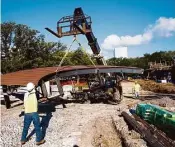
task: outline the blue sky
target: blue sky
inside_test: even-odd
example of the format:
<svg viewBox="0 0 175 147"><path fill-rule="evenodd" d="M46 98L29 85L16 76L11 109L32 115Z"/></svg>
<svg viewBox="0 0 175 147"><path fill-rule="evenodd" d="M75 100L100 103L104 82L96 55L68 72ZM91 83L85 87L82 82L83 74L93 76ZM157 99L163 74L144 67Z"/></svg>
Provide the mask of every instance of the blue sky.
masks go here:
<svg viewBox="0 0 175 147"><path fill-rule="evenodd" d="M156 51L175 50L175 28L174 24L175 18L175 0L115 0L111 1L107 0L2 0L1 2L2 22L7 21L13 21L17 23L25 24L33 28L38 30L45 35L47 41L60 41L68 45L72 42L72 37L64 37L59 39L52 35L43 28L48 27L56 31L56 24L59 19L64 16L68 15L72 15L75 8L78 7L82 7L84 13L89 15L92 19L92 28L95 35L102 49L102 54L106 57L113 57L113 48L123 47L127 47L128 55L130 57L143 56L144 53L151 53ZM78 38L89 52L88 43L84 35L79 35ZM151 29L151 34L150 38L144 38L145 30L150 25L152 25ZM117 50L119 55L123 50ZM171 25L173 26L168 29L166 28ZM116 44L118 38L121 40ZM160 34L161 30L165 35ZM129 41L127 36L130 36ZM168 32L171 35L167 35ZM76 45L73 47L76 48Z"/></svg>

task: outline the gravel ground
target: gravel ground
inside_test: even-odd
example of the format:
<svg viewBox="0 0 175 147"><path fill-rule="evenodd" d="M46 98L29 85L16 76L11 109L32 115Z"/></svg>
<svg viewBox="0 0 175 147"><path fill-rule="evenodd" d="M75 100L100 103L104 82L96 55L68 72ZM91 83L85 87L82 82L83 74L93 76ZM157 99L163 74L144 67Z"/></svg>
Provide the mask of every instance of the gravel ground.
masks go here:
<svg viewBox="0 0 175 147"><path fill-rule="evenodd" d="M45 137L46 143L40 146L47 147L72 147L77 144L78 146L82 144L81 140L87 140L88 138L85 133L90 123L92 125L99 118L105 120L111 118L115 118L120 113L119 110L123 110L127 108L127 104L126 106L125 103L133 102L133 100L125 100L119 105L96 104L75 104L71 103L66 105L68 107L63 109L60 105L56 106L56 111L49 115L47 118L45 114L40 114L41 118L41 122L44 118L48 121L48 128L46 123L46 135ZM2 106L1 113L2 118L1 123L0 146L7 147L15 147L20 146L20 140L23 124L23 117L19 117L21 110L21 106L20 106L7 110ZM23 147L28 147L35 146L35 133L28 142ZM29 133L33 131L33 123L30 128ZM91 141L94 138L90 138ZM93 144L89 143L93 146ZM93 136L88 136L91 137Z"/></svg>
<svg viewBox="0 0 175 147"><path fill-rule="evenodd" d="M128 111L128 107L132 107L141 101L139 100L124 98L121 104L117 105L99 104L78 104L72 103L66 104L67 108L62 108L62 105L56 106L56 111L48 114L40 114L40 118L43 123L43 130L45 129L46 134L45 137L46 143L40 146L43 147L72 147L76 145L80 147L107 147L122 146L120 138L123 137L127 146L134 147L147 147L146 142L140 138L139 134L134 131L129 130L127 125L123 118L119 116L122 111ZM13 107L13 108L6 110L4 106L5 105L1 105L1 123L0 142L0 146L5 147L20 147L20 139L23 126L23 117L18 117L21 112L22 106ZM35 133L28 142L23 147L35 147ZM116 132L113 127L111 121L114 120L117 130ZM33 130L33 124L32 124L29 131L29 135Z"/></svg>

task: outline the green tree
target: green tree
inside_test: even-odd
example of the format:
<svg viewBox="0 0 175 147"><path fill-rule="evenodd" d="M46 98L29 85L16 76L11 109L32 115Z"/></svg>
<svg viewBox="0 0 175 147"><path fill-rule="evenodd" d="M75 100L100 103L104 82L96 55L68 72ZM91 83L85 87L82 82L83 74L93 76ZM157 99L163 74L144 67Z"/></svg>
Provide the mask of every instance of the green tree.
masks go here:
<svg viewBox="0 0 175 147"><path fill-rule="evenodd" d="M143 57L129 58L111 58L107 60L107 64L109 65L124 66L129 66L138 67L142 68L147 69L149 68L149 64L147 63L152 62L164 62L164 64L166 60L166 63L170 65L170 64L172 61L172 57L175 56L175 51L161 51L159 52L155 52L151 54L146 53Z"/></svg>
<svg viewBox="0 0 175 147"><path fill-rule="evenodd" d="M12 23L12 22L1 23L1 39L2 37L1 43L2 51L1 55L5 56L2 61L2 73L4 73L25 69L29 69L35 67L40 67L51 66L55 65L55 59L53 55L54 53L58 51L62 51L66 49L66 46L62 45L59 41L58 43L52 42L45 42L44 38L46 38L44 36L40 34L37 30L32 29L29 27L25 25Z"/></svg>
<svg viewBox="0 0 175 147"><path fill-rule="evenodd" d="M13 35L15 27L15 23L13 22L8 22L10 23L5 23L1 24L1 58L2 56L2 55L7 58L8 57L10 56L10 49L13 44L12 45L13 41Z"/></svg>

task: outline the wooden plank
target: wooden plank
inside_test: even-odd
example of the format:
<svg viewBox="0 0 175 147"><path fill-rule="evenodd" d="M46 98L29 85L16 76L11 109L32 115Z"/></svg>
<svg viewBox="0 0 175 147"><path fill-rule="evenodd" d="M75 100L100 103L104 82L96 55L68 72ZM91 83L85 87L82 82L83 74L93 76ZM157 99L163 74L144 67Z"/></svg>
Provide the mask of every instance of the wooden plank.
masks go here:
<svg viewBox="0 0 175 147"><path fill-rule="evenodd" d="M164 134L166 133L161 132L163 131L158 130L154 127L152 126L144 120L140 118L140 117L135 114L132 114L136 120L140 122L145 126L147 127L150 132L156 136L156 139L157 137L159 141L163 144L165 145L163 146L170 147L175 146L175 142L174 142L169 138Z"/></svg>
<svg viewBox="0 0 175 147"><path fill-rule="evenodd" d="M125 112L123 110L122 115L128 123L128 124L132 126L134 130L141 134L141 135L148 143L151 147L167 147L165 146L153 135L151 133L147 128L139 124L135 119Z"/></svg>

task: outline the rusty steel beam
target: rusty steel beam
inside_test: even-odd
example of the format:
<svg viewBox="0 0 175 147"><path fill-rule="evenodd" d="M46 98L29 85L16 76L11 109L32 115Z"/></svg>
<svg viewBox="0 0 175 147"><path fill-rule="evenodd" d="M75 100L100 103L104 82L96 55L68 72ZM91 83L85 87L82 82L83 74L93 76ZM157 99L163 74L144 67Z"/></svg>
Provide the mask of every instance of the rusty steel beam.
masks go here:
<svg viewBox="0 0 175 147"><path fill-rule="evenodd" d="M1 85L5 85L9 86L16 85L26 86L28 82L31 82L38 86L42 79L47 80L51 76L57 75L55 74L57 73L62 76L61 77L74 75L77 74L85 74L98 73L96 72L97 68L100 72L100 73L113 72L120 73L121 71L125 73L133 73L142 74L143 70L144 69L134 67L118 66L103 66L97 65L96 67L92 66L78 65L80 66L70 66L56 67L58 66L52 67L38 68L26 70L23 70L11 73L3 74L1 77ZM79 73L76 72L78 71Z"/></svg>
<svg viewBox="0 0 175 147"><path fill-rule="evenodd" d="M175 142L172 141L174 140L172 140L165 135L165 133L160 130L158 130L152 126L144 120L140 118L140 117L135 114L132 114L136 120L140 122L146 127L147 127L150 132L155 135L158 139L164 146L169 147L175 146Z"/></svg>
<svg viewBox="0 0 175 147"><path fill-rule="evenodd" d="M76 31L72 31L64 32L62 33L61 37L65 36L76 35L81 34L83 33L78 30L74 30ZM91 30L87 29L86 32L82 32L86 34L87 33L91 32Z"/></svg>
<svg viewBox="0 0 175 147"><path fill-rule="evenodd" d="M48 96L48 94L45 83L42 79L41 88L42 92L44 97L47 98Z"/></svg>
<svg viewBox="0 0 175 147"><path fill-rule="evenodd" d="M128 123L130 125L134 128L134 130L138 132L148 143L151 147L167 147L165 146L153 135L152 134L147 128L148 127L145 127L138 123L135 119L125 112L123 110L122 115L124 118Z"/></svg>

